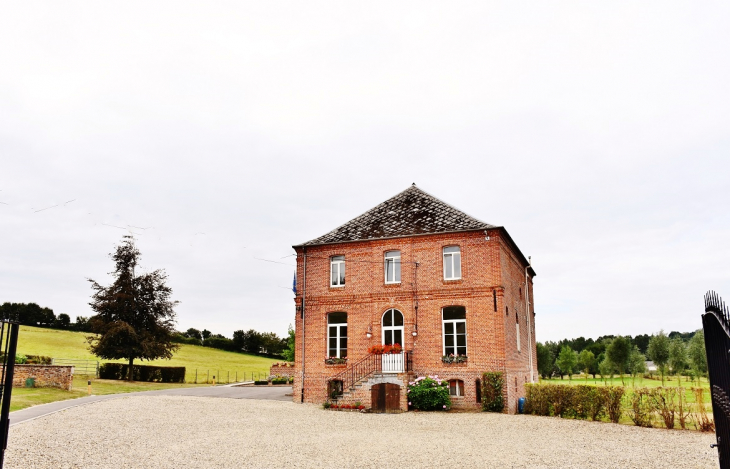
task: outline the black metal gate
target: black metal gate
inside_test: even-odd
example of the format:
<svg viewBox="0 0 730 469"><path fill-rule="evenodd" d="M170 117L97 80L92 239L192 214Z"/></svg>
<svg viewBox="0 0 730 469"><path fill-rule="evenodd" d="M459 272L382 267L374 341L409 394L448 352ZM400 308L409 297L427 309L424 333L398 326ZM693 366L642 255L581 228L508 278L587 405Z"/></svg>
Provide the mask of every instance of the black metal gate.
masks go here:
<svg viewBox="0 0 730 469"><path fill-rule="evenodd" d="M718 453L721 469L730 469L730 400L727 396L730 396L730 319L726 305L716 293L711 291L705 295L705 313L702 317L710 383Z"/></svg>
<svg viewBox="0 0 730 469"><path fill-rule="evenodd" d="M9 427L9 417L16 351L19 328L18 322L11 321L4 319L0 321L0 351L2 351L2 371L0 375L0 469L2 468L4 461L4 453L7 446Z"/></svg>

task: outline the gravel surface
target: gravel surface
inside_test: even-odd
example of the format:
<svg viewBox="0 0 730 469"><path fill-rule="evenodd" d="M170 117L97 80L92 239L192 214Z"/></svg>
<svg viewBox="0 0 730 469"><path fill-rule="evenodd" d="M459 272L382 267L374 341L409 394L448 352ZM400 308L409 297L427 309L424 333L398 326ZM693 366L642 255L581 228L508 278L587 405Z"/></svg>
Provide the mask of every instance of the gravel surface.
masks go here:
<svg viewBox="0 0 730 469"><path fill-rule="evenodd" d="M552 418L482 413L408 413L391 415L325 411L317 406L270 401L171 396L136 396L104 401L70 409L11 427L5 468L84 468L149 468L334 467L420 467L575 468L598 467L635 468L718 468L717 452L709 447L715 435L689 431L673 431Z"/></svg>

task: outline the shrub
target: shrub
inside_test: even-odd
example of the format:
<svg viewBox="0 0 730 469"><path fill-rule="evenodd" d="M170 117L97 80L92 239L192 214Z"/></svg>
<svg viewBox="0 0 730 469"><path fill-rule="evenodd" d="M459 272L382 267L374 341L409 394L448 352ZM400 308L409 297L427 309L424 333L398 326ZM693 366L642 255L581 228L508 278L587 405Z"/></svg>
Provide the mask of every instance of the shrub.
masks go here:
<svg viewBox="0 0 730 469"><path fill-rule="evenodd" d="M618 423L622 414L622 409L621 405L622 399L626 389L622 386L606 386L606 408L608 413L609 419L612 423Z"/></svg>
<svg viewBox="0 0 730 469"><path fill-rule="evenodd" d="M451 404L448 385L447 381L439 379L437 375L427 377L418 377L414 381L409 383L407 392L408 394L409 407L419 410L445 410L449 408Z"/></svg>
<svg viewBox="0 0 730 469"><path fill-rule="evenodd" d="M185 367L168 367L144 365L134 365L132 374L135 381L177 383L185 383ZM99 369L99 377L102 379L108 379L123 380L127 378L128 372L128 364L116 363L103 363Z"/></svg>
<svg viewBox="0 0 730 469"><path fill-rule="evenodd" d="M257 380L253 382L255 383L253 384L258 385L268 385L269 381L265 380Z"/></svg>
<svg viewBox="0 0 730 469"><path fill-rule="evenodd" d="M650 396L652 400L654 407L658 412L662 419L667 429L673 429L675 420L676 406L675 399L677 391L676 388L662 387L652 389ZM683 388L680 392L684 392Z"/></svg>
<svg viewBox="0 0 730 469"><path fill-rule="evenodd" d="M276 378L272 380L272 384L288 384L288 379L286 378Z"/></svg>
<svg viewBox="0 0 730 469"><path fill-rule="evenodd" d="M629 416L636 426L647 427L652 427L653 402L650 397L651 391L647 388L635 388L629 399L630 403Z"/></svg>
<svg viewBox="0 0 730 469"><path fill-rule="evenodd" d="M15 363L18 364L26 364L28 359L27 358L25 355L21 354L16 354L15 359Z"/></svg>
<svg viewBox="0 0 730 469"><path fill-rule="evenodd" d="M550 393L554 385L546 384L527 383L525 386L526 394L525 413L534 415L545 416L550 416L550 406L551 398Z"/></svg>
<svg viewBox="0 0 730 469"><path fill-rule="evenodd" d="M52 357L35 355L26 355L27 360L26 363L29 364L52 365Z"/></svg>
<svg viewBox="0 0 730 469"><path fill-rule="evenodd" d="M482 407L484 411L495 412L501 412L504 410L503 387L503 374L500 372L487 372L483 374L482 385Z"/></svg>

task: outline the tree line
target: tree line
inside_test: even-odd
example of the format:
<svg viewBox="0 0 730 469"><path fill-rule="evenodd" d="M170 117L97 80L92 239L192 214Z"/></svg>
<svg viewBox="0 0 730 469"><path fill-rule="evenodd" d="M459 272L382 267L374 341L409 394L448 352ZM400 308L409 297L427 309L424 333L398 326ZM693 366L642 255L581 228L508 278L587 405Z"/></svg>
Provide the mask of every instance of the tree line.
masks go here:
<svg viewBox="0 0 730 469"><path fill-rule="evenodd" d="M205 346L229 351L283 358L289 361L293 361L294 339L294 331L290 325L287 337L281 338L274 332L259 332L252 329L247 331L237 330L233 332L232 338L228 338L221 334L214 334L206 329L201 330L190 328L184 332L177 332L174 336L173 340L178 343L182 343Z"/></svg>
<svg viewBox="0 0 730 469"><path fill-rule="evenodd" d="M707 374L707 363L703 330L688 333L672 332L667 336L663 330L651 335L625 336L602 336L595 340L582 337L575 339L564 339L558 342L537 343L538 372L543 378L558 377L563 378L566 374L570 380L573 374L582 373L595 377L599 373L603 380L616 374L621 375L622 383L624 375L629 375L634 378L647 372L646 365L647 359L654 362L663 382L666 375L687 375L693 378L698 378Z"/></svg>
<svg viewBox="0 0 730 469"><path fill-rule="evenodd" d="M65 313L61 313L57 316L51 308L46 307L42 307L35 303L15 303L5 302L0 307L0 317L16 320L22 325L87 332L91 332L91 327L88 317L81 316L77 316L75 322L71 322L70 316Z"/></svg>
<svg viewBox="0 0 730 469"><path fill-rule="evenodd" d="M173 335L173 342L198 345L229 351L282 358L293 362L293 331L290 326L290 331L286 338L280 338L275 332L259 332L252 329L234 331L232 338L228 338L221 334L214 334L206 329L200 330L191 328L184 332L176 331ZM78 315L73 323L68 314L62 313L56 315L52 309L47 307L42 307L35 303L15 303L5 302L0 307L0 317L17 320L23 325L93 333L91 318Z"/></svg>

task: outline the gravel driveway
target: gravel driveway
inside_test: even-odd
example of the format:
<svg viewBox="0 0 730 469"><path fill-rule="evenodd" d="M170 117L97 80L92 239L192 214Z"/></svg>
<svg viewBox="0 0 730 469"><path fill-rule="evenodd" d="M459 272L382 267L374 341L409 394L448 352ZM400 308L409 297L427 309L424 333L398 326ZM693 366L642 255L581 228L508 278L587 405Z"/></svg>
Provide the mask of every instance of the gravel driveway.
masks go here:
<svg viewBox="0 0 730 469"><path fill-rule="evenodd" d="M709 448L715 435L686 431L673 431L551 418L481 413L409 413L390 415L325 411L314 405L302 405L285 402L177 396L137 396L104 401L73 408L12 427L6 457L6 468L196 468L287 467L456 467L567 468L605 467L628 468L718 468L716 450Z"/></svg>

